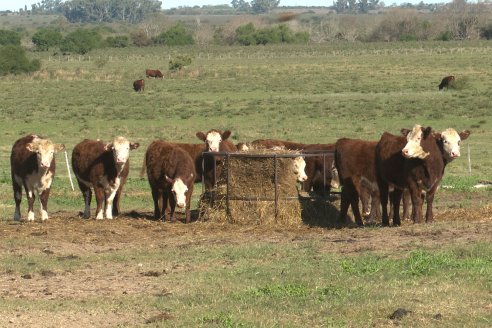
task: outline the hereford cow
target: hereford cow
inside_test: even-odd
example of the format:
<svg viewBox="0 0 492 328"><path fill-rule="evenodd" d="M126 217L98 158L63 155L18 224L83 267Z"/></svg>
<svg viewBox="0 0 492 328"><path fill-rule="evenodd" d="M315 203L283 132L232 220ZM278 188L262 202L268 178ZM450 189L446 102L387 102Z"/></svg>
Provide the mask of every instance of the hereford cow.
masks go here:
<svg viewBox="0 0 492 328"><path fill-rule="evenodd" d="M145 85L145 80L141 79L140 79L133 82L133 87L136 92L143 91L144 91Z"/></svg>
<svg viewBox="0 0 492 328"><path fill-rule="evenodd" d="M338 172L334 165L334 156L335 144L304 144L302 152L306 154L321 154L318 156L305 156L307 179L303 185L303 189L308 192L312 190L317 194L325 196L329 195L332 187L336 189L339 185Z"/></svg>
<svg viewBox="0 0 492 328"><path fill-rule="evenodd" d="M444 89L444 88L448 89L450 85L452 86L455 80L455 77L453 76L447 76L445 77L444 77L439 85L439 89L440 91Z"/></svg>
<svg viewBox="0 0 492 328"><path fill-rule="evenodd" d="M152 191L152 195L154 202L154 218L158 220L163 216L164 220L168 202L170 206L170 222L176 222L175 211L176 205L180 208L185 208L186 219L186 223L190 223L190 206L195 178L195 168L192 157L184 150L178 146L161 140L156 140L151 143L146 151L144 164L146 167L148 179ZM159 204L162 199L162 210Z"/></svg>
<svg viewBox="0 0 492 328"><path fill-rule="evenodd" d="M96 212L96 219L103 219L105 214L106 219L111 219L120 213L119 202L123 186L128 176L130 163L129 158L130 150L139 148L139 143L134 143L129 141L123 137L116 137L113 142L106 144L99 140L90 140L86 139L75 146L72 153L72 167L78 182L79 187L84 197L85 206L83 217L90 218L90 206L92 195L92 187L94 190L97 205ZM103 215L103 205L105 210Z"/></svg>
<svg viewBox="0 0 492 328"><path fill-rule="evenodd" d="M146 76L147 78L151 77L158 78L163 78L163 74L158 70L154 70L148 69L146 71Z"/></svg>
<svg viewBox="0 0 492 328"><path fill-rule="evenodd" d="M274 149L272 150L278 149L299 150L299 151L305 148L306 144L289 141L282 140L268 139L257 139L259 140L254 140L251 144L254 148L261 149Z"/></svg>
<svg viewBox="0 0 492 328"><path fill-rule="evenodd" d="M24 187L28 201L28 212L27 221L34 221L34 215L33 206L35 199L36 192L40 200L41 208L41 218L43 221L48 219L47 206L52 180L54 176L56 167L54 153L65 149L64 144L55 144L48 139L34 135L28 135L15 142L12 148L10 160L11 166L11 173L15 204L14 220L21 220L20 205L22 198L22 187Z"/></svg>
<svg viewBox="0 0 492 328"><path fill-rule="evenodd" d="M342 187L341 194L341 204L340 217L341 221L345 220L349 206L351 206L355 221L359 225L363 225L363 221L359 209L359 199L362 199L364 215L369 215L368 210L368 199L372 196L373 204L370 209L375 212L379 206L379 201L377 183L375 169L375 151L377 142L354 139L342 138L337 141L335 145L335 165L338 171L339 180ZM378 214L373 211L373 216Z"/></svg>

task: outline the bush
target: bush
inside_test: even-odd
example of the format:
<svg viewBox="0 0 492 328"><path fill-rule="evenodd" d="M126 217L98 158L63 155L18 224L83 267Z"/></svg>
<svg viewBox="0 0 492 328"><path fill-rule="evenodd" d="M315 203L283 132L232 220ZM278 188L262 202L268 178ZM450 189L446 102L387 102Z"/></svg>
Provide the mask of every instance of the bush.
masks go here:
<svg viewBox="0 0 492 328"><path fill-rule="evenodd" d="M138 30L140 31L132 32L130 36L132 41L135 46L140 47L144 47L148 46L152 44L152 42L151 40L143 30Z"/></svg>
<svg viewBox="0 0 492 328"><path fill-rule="evenodd" d="M236 40L239 44L249 46L247 45L251 45L256 44L255 29L254 25L251 23L248 24L239 26L236 30Z"/></svg>
<svg viewBox="0 0 492 328"><path fill-rule="evenodd" d="M165 45L171 46L186 45L190 45L195 44L192 35L188 33L182 23L179 23L158 35L155 39L155 43Z"/></svg>
<svg viewBox="0 0 492 328"><path fill-rule="evenodd" d="M190 65L192 61L191 57L187 56L177 56L175 59L171 59L169 62L169 70L173 72L179 71L180 70L185 66L186 66Z"/></svg>
<svg viewBox="0 0 492 328"><path fill-rule="evenodd" d="M51 47L58 46L62 40L62 36L60 32L54 30L46 29L41 29L36 32L32 37L32 41L36 46L36 50L41 51L47 51Z"/></svg>
<svg viewBox="0 0 492 328"><path fill-rule="evenodd" d="M488 26L481 29L481 37L486 39L488 40L492 39L492 24L488 25Z"/></svg>
<svg viewBox="0 0 492 328"><path fill-rule="evenodd" d="M107 37L105 41L106 41L106 45L109 47L116 48L124 48L128 46L129 44L129 38L126 36L117 36L113 37Z"/></svg>
<svg viewBox="0 0 492 328"><path fill-rule="evenodd" d="M41 65L40 61L36 59L30 61L27 57L24 49L19 46L15 45L9 45L5 46L0 46L0 75L15 74L26 73L40 70Z"/></svg>
<svg viewBox="0 0 492 328"><path fill-rule="evenodd" d="M21 38L19 34L17 32L9 30L0 30L0 45L15 45L20 46L21 42Z"/></svg>
<svg viewBox="0 0 492 328"><path fill-rule="evenodd" d="M442 32L436 39L436 40L445 41L451 41L453 38L453 33L450 31L444 31L446 32Z"/></svg>
<svg viewBox="0 0 492 328"><path fill-rule="evenodd" d="M60 50L64 52L74 52L80 54L85 54L91 50L95 49L100 47L102 38L97 32L93 30L83 29L78 29L73 32L67 35L62 41L60 45Z"/></svg>
<svg viewBox="0 0 492 328"><path fill-rule="evenodd" d="M236 41L242 45L262 44L295 43L306 43L309 39L309 32L304 32L294 33L287 25L283 24L272 27L269 27L256 30L252 23L240 26L236 30Z"/></svg>

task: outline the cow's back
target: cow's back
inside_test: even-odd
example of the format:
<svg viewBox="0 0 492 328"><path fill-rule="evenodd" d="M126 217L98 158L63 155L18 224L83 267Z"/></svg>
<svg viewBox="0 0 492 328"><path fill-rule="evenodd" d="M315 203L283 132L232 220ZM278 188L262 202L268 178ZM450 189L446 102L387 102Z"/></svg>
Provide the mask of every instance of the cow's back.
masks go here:
<svg viewBox="0 0 492 328"><path fill-rule="evenodd" d="M161 140L154 140L149 146L146 151L145 158L149 183L153 186L161 186L166 184L165 176L172 178L174 178L181 174L188 176L191 174L196 174L192 158L187 151L176 144L169 143Z"/></svg>
<svg viewBox="0 0 492 328"><path fill-rule="evenodd" d="M406 138L402 136L396 136L386 132L384 132L376 146L376 150L375 154L376 172L383 180L391 184L393 184L403 189L405 185L405 177L402 170L405 166L405 159L402 154L402 150L407 142Z"/></svg>
<svg viewBox="0 0 492 328"><path fill-rule="evenodd" d="M88 181L97 180L100 176L105 175L109 180L114 179L117 173L114 158L111 150L105 150L105 145L102 141L85 139L74 147L72 154L72 165L74 173L83 180ZM130 161L128 159L124 169L122 172L122 177L126 177L128 174Z"/></svg>
<svg viewBox="0 0 492 328"><path fill-rule="evenodd" d="M374 141L366 141L358 139L341 138L336 143L335 164L341 180L342 180L355 175L359 176L363 176L370 181L376 181L375 172L375 153L378 142Z"/></svg>
<svg viewBox="0 0 492 328"><path fill-rule="evenodd" d="M33 135L29 135L24 137L17 140L14 144L12 148L10 159L12 174L21 177L25 177L26 175L38 170L37 155L27 149L27 144L32 142L37 136ZM53 164L54 158L52 162Z"/></svg>

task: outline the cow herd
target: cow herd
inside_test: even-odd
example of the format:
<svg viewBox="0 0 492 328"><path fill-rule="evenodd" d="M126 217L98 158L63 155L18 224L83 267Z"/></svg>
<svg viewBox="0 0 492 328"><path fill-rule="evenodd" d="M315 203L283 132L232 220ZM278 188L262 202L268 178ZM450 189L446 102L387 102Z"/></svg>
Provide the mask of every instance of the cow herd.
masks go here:
<svg viewBox="0 0 492 328"><path fill-rule="evenodd" d="M384 226L389 225L391 217L395 226L402 224L399 210L402 197L405 211L406 199L410 199L412 206L412 218L415 223L424 222L423 203L428 202L424 220L429 223L433 218L432 206L435 193L443 176L446 165L460 155L460 142L468 138L470 132L466 130L459 133L451 127L441 132L415 125L412 129L401 129L401 136L384 132L377 141L342 138L331 144L306 144L280 140L262 139L247 143L234 144L228 140L232 132L213 129L195 134L201 143L176 143L160 140L152 141L146 151L140 175L147 175L154 204L154 219L162 219L169 215L172 222L176 220L175 212L176 206L185 210L186 223L190 222L190 202L195 182L204 182L205 191L214 186L223 166L224 157L214 153L226 153L246 151L257 149L276 150L280 148L297 151L299 155L293 162L292 170L305 191L329 195L331 187L341 186L340 220L344 223L350 206L357 225L363 225L365 220L380 217ZM124 185L129 173L130 161L130 151L138 148L139 144L118 136L110 143L86 139L74 146L72 153L72 167L84 200L83 218L90 218L90 207L93 191L96 199L96 219L111 219L120 213L119 205ZM36 195L40 198L42 220L48 219L47 206L52 180L56 170L54 153L65 149L64 145L54 143L50 140L36 135L28 135L16 141L12 147L11 168L15 205L14 220L21 220L20 206L23 186L28 200L28 221L34 221L33 205ZM362 216L359 207L359 201L362 201ZM388 200L391 208L388 214Z"/></svg>

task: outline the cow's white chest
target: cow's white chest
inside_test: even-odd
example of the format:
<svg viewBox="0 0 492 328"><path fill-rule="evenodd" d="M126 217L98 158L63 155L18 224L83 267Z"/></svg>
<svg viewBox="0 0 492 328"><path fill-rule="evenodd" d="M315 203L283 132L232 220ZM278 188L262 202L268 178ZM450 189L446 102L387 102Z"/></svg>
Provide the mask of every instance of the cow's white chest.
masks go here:
<svg viewBox="0 0 492 328"><path fill-rule="evenodd" d="M50 188L52 183L53 177L53 173L49 171L44 172L40 171L26 176L25 180L24 180L28 190L32 192L35 191L41 194L45 190ZM22 180L21 178L16 176L15 178L17 181Z"/></svg>

